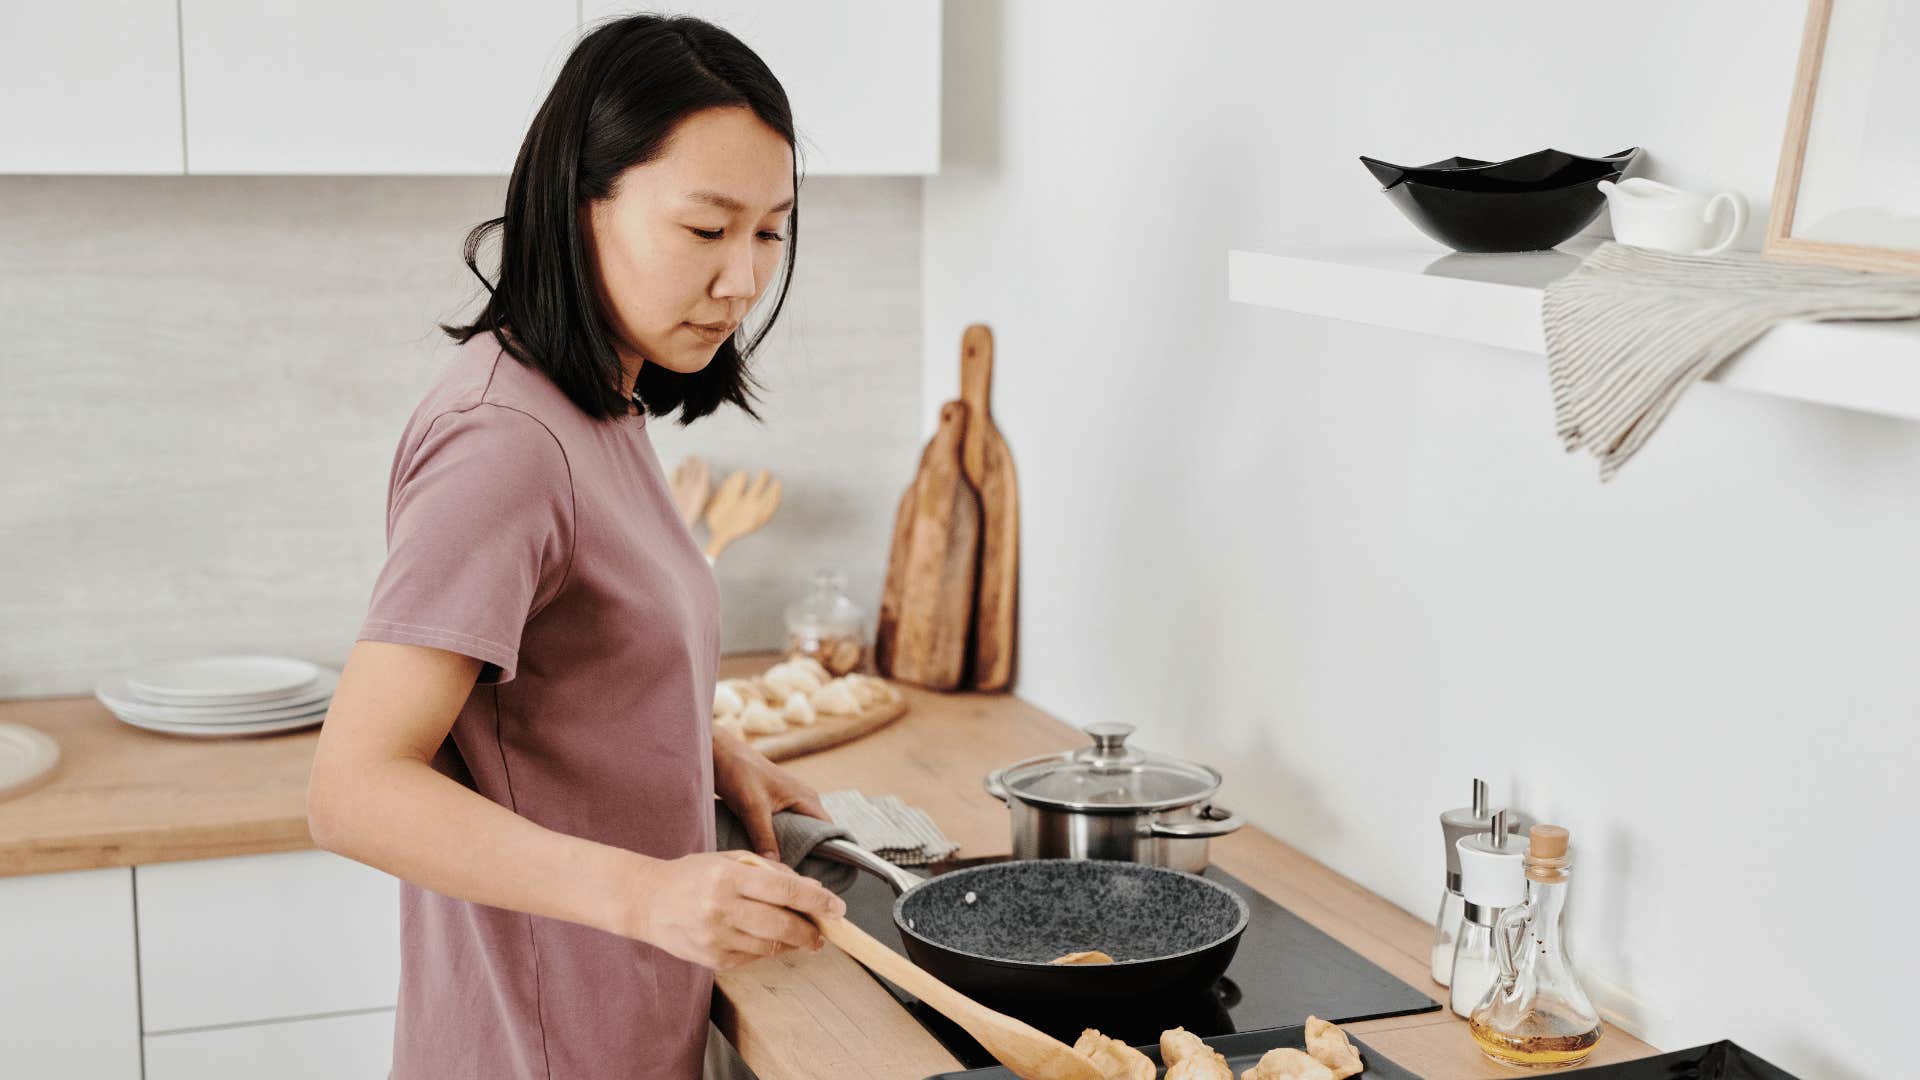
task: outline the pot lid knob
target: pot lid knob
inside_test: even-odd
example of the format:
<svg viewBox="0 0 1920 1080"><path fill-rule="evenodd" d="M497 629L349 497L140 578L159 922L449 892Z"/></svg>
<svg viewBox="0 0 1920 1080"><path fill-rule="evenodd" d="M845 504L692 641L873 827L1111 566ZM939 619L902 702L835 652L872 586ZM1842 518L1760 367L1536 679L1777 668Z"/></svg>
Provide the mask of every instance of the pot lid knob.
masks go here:
<svg viewBox="0 0 1920 1080"><path fill-rule="evenodd" d="M1103 765L1130 764L1143 760L1145 756L1125 746L1126 739L1136 730L1133 725L1116 722L1103 722L1086 726L1081 730L1095 740L1092 749L1083 749L1074 755L1077 759Z"/></svg>

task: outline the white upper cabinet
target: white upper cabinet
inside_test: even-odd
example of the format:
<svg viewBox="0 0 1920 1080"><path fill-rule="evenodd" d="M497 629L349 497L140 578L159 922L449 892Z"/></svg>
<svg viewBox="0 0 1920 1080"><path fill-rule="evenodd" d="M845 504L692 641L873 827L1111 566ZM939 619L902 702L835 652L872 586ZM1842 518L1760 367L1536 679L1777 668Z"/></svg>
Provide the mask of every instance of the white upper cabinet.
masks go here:
<svg viewBox="0 0 1920 1080"><path fill-rule="evenodd" d="M506 174L510 169L527 126L576 37L577 0L180 0L180 30L185 76L187 171L198 174Z"/></svg>
<svg viewBox="0 0 1920 1080"><path fill-rule="evenodd" d="M90 0L84 3L7 3L0 46L0 173L103 174L181 173L183 166L179 52L175 0Z"/></svg>
<svg viewBox="0 0 1920 1080"><path fill-rule="evenodd" d="M941 4L938 0L673 0L655 6L605 0L584 0L584 32L603 20L634 10L656 10L705 18L734 33L759 54L787 91L800 138L803 170L810 175L905 175L938 173L940 164Z"/></svg>

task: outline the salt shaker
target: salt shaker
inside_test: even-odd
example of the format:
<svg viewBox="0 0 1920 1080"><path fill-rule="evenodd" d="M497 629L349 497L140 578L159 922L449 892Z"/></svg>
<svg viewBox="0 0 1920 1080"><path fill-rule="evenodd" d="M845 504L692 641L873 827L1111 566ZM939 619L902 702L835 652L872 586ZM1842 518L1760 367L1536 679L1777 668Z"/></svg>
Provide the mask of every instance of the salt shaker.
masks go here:
<svg viewBox="0 0 1920 1080"><path fill-rule="evenodd" d="M1469 1018L1498 978L1498 971L1493 939L1497 923L1506 909L1522 904L1526 897L1526 870L1522 845L1510 842L1506 810L1495 813L1491 831L1462 838L1455 844L1460 860L1463 902L1463 915L1450 978L1450 1008L1462 1018Z"/></svg>
<svg viewBox="0 0 1920 1080"><path fill-rule="evenodd" d="M1435 926L1435 936L1431 954L1431 973L1434 981L1445 987L1450 983L1456 940L1463 914L1464 898L1461 891L1461 866L1456 844L1465 837L1491 830L1492 817L1487 805L1488 788L1483 780L1476 778L1473 782L1471 806L1444 811L1439 817L1445 842L1446 878Z"/></svg>

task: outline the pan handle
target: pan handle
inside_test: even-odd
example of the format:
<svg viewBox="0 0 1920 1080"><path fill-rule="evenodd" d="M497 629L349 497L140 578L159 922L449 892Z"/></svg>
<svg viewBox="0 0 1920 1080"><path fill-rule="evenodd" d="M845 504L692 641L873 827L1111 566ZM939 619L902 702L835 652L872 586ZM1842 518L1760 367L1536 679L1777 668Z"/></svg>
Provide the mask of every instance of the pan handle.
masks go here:
<svg viewBox="0 0 1920 1080"><path fill-rule="evenodd" d="M1238 830L1244 823L1244 818L1223 808L1211 804L1198 810L1199 820L1172 822L1151 821L1147 829L1153 837L1172 839L1210 839L1224 836Z"/></svg>
<svg viewBox="0 0 1920 1080"><path fill-rule="evenodd" d="M870 872L886 881L898 897L921 884L924 880L870 851L850 841L836 838L822 841L813 849L812 854Z"/></svg>

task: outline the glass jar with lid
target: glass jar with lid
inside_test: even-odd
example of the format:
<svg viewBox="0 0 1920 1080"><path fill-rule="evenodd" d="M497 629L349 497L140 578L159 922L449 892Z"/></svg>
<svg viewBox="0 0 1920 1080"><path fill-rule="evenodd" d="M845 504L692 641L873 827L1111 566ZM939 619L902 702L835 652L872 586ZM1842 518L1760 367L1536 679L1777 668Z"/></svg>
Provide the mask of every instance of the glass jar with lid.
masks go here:
<svg viewBox="0 0 1920 1080"><path fill-rule="evenodd" d="M846 595L846 575L834 569L820 569L813 574L810 591L787 607L784 614L788 638L787 656L791 658L803 656L816 660L834 677L858 670L865 656L864 612Z"/></svg>

